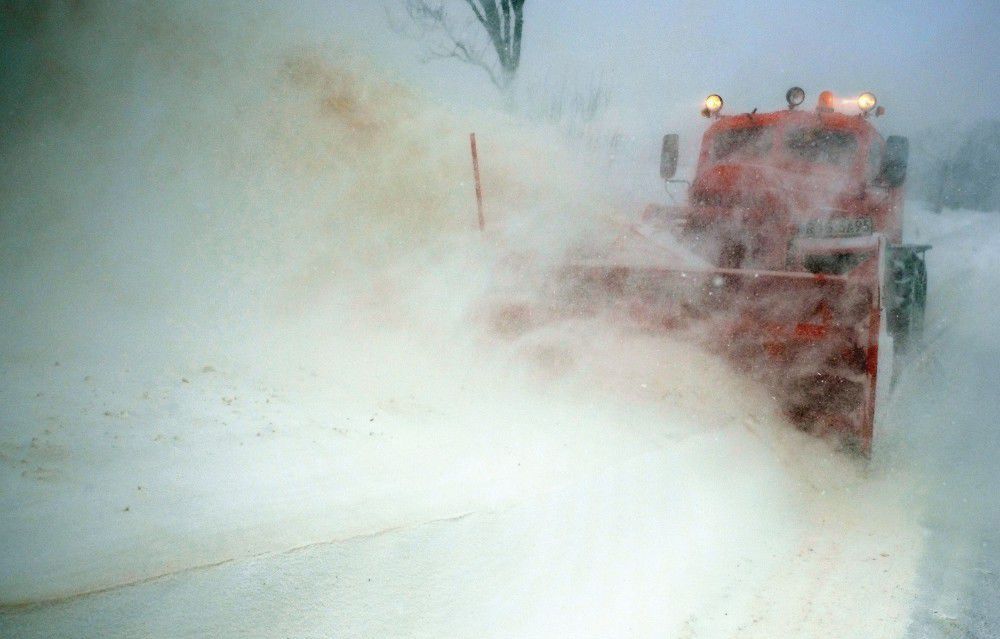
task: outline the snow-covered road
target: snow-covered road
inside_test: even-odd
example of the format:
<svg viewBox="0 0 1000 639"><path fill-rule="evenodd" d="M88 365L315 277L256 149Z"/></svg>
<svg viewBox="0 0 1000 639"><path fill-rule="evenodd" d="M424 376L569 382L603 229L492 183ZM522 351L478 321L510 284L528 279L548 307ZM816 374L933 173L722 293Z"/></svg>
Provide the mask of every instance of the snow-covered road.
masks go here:
<svg viewBox="0 0 1000 639"><path fill-rule="evenodd" d="M146 380L136 370L111 380L108 362L89 374L73 361L12 367L3 387L19 419L20 441L5 440L5 536L20 549L4 555L3 636L601 636L765 637L770 636L923 636L956 628L986 637L996 588L991 514L996 502L987 489L996 438L980 418L992 360L974 321L961 323L982 297L962 294L961 286L989 286L989 252L1000 237L994 217L953 212L942 219L918 214L915 228L936 245L927 348L902 375L892 398L886 444L869 470L782 424L758 390L686 345L597 323L561 325L545 342L480 355L481 374L467 368L467 351L442 357L397 334L336 355L355 364L335 381L307 364L283 382L215 361ZM383 368L394 357L426 371L421 377ZM982 361L979 370L964 367L963 352ZM495 377L500 361L517 373ZM979 447L962 443L968 435L979 436ZM54 405L66 414L44 415Z"/></svg>
<svg viewBox="0 0 1000 639"><path fill-rule="evenodd" d="M552 434L489 434L495 447L450 449L454 465L494 463L498 454L511 460L507 472L472 472L465 482L431 472L408 479L436 489L423 520L398 519L404 503L416 508L419 484L379 500L371 483L392 481L391 471L359 468L351 478L336 470L344 456L329 455L325 486L270 476L288 492L310 492L313 500L287 504L268 492L250 497L264 513L225 509L226 517L206 524L205 500L163 506L133 498L131 513L106 507L103 512L47 514L56 531L72 525L105 530L111 546L98 549L98 562L59 533L58 547L36 536L13 537L25 550L7 557L6 573L28 561L21 583L38 588L63 587L82 572L105 576L117 568L149 565L150 560L193 561L172 574L98 592L5 611L0 623L4 636L218 636L241 637L306 636L578 636L739 636L810 635L834 628L840 636L894 636L906 621L920 537L891 477L863 475L816 443L795 433L770 432L737 403L708 430L663 423L659 434L644 426L595 429L578 423L563 433L561 446L543 447ZM365 511L377 510L389 524L354 533L311 537L312 542L249 552L241 546L275 534L268 510L283 507L295 514L282 522L304 536L318 525L361 525ZM133 539L115 539L112 531L146 510L177 521L180 530L140 528ZM245 526L216 559L195 564L189 550L229 538L241 521ZM188 480L171 476L144 482L143 491L173 492ZM525 486L524 476L567 462L566 473ZM521 483L518 493L499 503L491 492L511 490ZM601 451L572 448L579 440L601 443ZM229 495L230 486L212 483L201 490ZM39 557L58 564L29 575ZM425 450L416 454L432 468L438 458ZM332 432L315 443L319 447L342 436ZM226 469L231 482L241 480L240 468ZM447 504L464 495L464 513ZM393 430L383 426L379 436L392 441ZM216 459L226 460L225 447L215 446ZM547 425L534 417L530 423L543 432ZM356 503L329 504L352 496ZM433 442L447 445L439 430Z"/></svg>
<svg viewBox="0 0 1000 639"><path fill-rule="evenodd" d="M935 245L929 260L935 274L930 283L931 304L924 350L902 377L895 399L894 419L905 425L908 432L902 436L906 460L923 468L926 509L922 524L928 531L927 549L921 562L920 591L910 637L1000 637L1000 493L997 489L1000 464L1000 341L997 337L996 301L1000 298L1000 276L996 273L1000 248L1000 216L994 213L948 212L941 216L921 215L912 224L912 239Z"/></svg>

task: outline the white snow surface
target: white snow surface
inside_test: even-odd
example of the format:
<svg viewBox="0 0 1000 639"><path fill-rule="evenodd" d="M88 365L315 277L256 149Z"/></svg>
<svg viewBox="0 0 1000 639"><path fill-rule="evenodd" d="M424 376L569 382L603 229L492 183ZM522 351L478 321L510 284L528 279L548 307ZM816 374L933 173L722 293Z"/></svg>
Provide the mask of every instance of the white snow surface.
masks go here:
<svg viewBox="0 0 1000 639"><path fill-rule="evenodd" d="M889 411L885 443L867 465L789 427L766 392L691 344L594 319L562 322L514 339L493 335L478 311L499 262L513 250L554 262L568 241L599 231L595 220L637 209L555 133L493 113L457 114L379 76L369 62L286 34L261 42L253 17L198 27L198 7L149 16L108 5L98 20L61 27L48 46L75 53L97 38L107 49L69 61L77 113L22 120L2 153L2 368L0 372L0 635L7 637L651 637L903 637L917 604L926 529L919 471L911 461L926 440L910 440L899 410ZM909 226L924 241L997 255L997 218L960 211L936 217L911 203ZM467 132L479 131L491 232L473 231ZM41 82L24 95L40 111L67 87ZM964 303L933 284L931 320ZM922 391L902 382L892 400L898 409Z"/></svg>
<svg viewBox="0 0 1000 639"><path fill-rule="evenodd" d="M283 369L278 382L234 364L149 371L65 362L16 367L18 379L4 378L15 428L4 439L4 579L4 636L660 636L665 630L695 636L766 636L836 630L842 636L893 636L905 627L922 538L895 472L866 472L817 441L785 428L760 392L690 346L598 325L556 327L548 340L574 355L573 372L500 373L500 362L428 353L386 335L331 356L354 365L332 377L320 368Z"/></svg>

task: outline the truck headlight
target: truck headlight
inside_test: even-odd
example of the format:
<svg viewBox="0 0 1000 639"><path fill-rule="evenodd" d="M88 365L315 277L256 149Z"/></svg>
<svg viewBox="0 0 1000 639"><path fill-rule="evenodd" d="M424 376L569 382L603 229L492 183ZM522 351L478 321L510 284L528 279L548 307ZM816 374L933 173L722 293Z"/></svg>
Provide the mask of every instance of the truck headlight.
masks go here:
<svg viewBox="0 0 1000 639"><path fill-rule="evenodd" d="M803 103L805 96L805 91L801 88L796 86L789 89L786 93L786 101L790 109L793 109Z"/></svg>
<svg viewBox="0 0 1000 639"><path fill-rule="evenodd" d="M721 109L724 103L722 97L716 94L710 94L705 101L705 107L709 113L714 115L716 113Z"/></svg>
<svg viewBox="0 0 1000 639"><path fill-rule="evenodd" d="M877 101L876 97L873 93L865 92L860 95L857 100L858 107L865 113L867 113L876 107Z"/></svg>

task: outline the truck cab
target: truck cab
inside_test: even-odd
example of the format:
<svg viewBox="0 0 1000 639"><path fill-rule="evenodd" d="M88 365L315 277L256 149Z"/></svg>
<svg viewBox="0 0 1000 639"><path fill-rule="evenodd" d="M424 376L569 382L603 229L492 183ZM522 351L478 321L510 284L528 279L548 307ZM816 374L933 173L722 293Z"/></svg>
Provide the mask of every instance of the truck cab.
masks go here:
<svg viewBox="0 0 1000 639"><path fill-rule="evenodd" d="M729 208L766 206L771 214L787 214L792 222L809 234L879 232L898 243L901 239L901 186L893 186L880 179L885 143L881 136L867 120L834 113L830 114L785 111L761 115L749 114L719 117L704 134L696 175L690 193L692 203L709 205L721 203Z"/></svg>
<svg viewBox="0 0 1000 639"><path fill-rule="evenodd" d="M849 249L852 241L861 241L876 234L885 238L889 249L892 282L889 319L899 335L912 335L915 323L922 324L927 275L923 255L927 247L903 244L903 193L908 157L908 140L900 135L883 138L871 121L884 113L872 93L841 100L825 90L814 110L799 109L806 93L795 86L786 93L787 109L766 113L722 114L723 98L709 95L702 113L712 121L702 137L695 173L688 189L688 202L681 217L681 231L704 259L721 268L842 274L854 268L857 254ZM661 159L661 176L668 182L675 182L679 145L676 133L664 137Z"/></svg>

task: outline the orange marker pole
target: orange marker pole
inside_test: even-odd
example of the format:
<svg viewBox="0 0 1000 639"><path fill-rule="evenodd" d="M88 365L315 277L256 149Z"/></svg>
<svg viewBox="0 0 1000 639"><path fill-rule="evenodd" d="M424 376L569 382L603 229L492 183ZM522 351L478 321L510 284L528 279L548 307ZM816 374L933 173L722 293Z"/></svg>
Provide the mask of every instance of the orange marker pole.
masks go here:
<svg viewBox="0 0 1000 639"><path fill-rule="evenodd" d="M475 189L478 211L478 222L480 231L483 231L485 227L485 222L483 208L483 202L479 162L477 149L476 136L474 132L470 134L471 150L475 183Z"/></svg>

